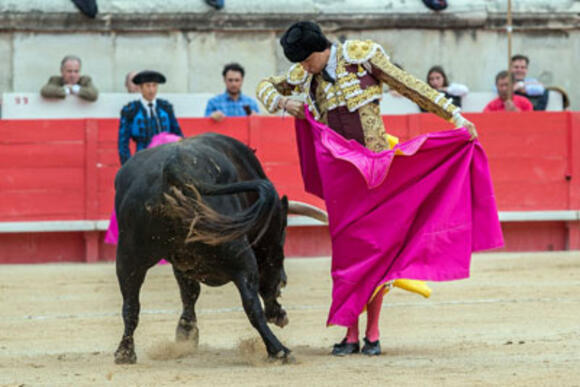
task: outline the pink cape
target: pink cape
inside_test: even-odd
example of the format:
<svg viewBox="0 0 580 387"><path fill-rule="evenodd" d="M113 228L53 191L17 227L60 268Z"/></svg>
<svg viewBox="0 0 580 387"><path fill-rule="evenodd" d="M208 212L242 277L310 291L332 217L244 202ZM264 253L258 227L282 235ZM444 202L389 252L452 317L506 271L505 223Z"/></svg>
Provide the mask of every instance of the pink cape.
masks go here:
<svg viewBox="0 0 580 387"><path fill-rule="evenodd" d="M306 190L324 199L329 216L329 227L332 240L332 303L327 321L328 325L352 326L378 287L393 279L411 279L437 281L457 280L469 277L471 252L504 246L486 155L478 141L469 141L469 135L465 128L422 135L380 153L374 153L353 140L347 140L331 129L315 121L306 109L306 120L296 120L297 137L303 178Z"/></svg>
<svg viewBox="0 0 580 387"><path fill-rule="evenodd" d="M104 241L109 244L118 244L118 225L115 210L111 213L110 223L106 233ZM180 136L165 132L161 132L153 137L150 143L147 148L152 148L164 144L178 141L182 139Z"/></svg>

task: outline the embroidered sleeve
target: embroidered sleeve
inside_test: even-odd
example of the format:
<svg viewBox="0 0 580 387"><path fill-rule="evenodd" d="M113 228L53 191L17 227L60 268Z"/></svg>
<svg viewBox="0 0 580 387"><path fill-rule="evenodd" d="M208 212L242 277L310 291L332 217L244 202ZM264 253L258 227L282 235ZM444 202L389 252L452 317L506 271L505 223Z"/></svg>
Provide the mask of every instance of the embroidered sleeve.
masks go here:
<svg viewBox="0 0 580 387"><path fill-rule="evenodd" d="M457 126L462 126L464 121L460 113L460 108L453 105L451 100L444 97L444 93L439 93L424 82L419 80L410 74L398 68L390 62L388 57L379 45L371 42L373 44L377 46L374 50L369 62L372 68L373 75L385 83L390 87L419 105L424 110L431 112L448 121L452 122Z"/></svg>
<svg viewBox="0 0 580 387"><path fill-rule="evenodd" d="M307 79L308 73L304 70L300 64L294 64L289 70L286 76L274 76L264 79L258 84L256 92L257 99L263 104L270 113L273 113L279 110L278 103L281 97L300 93L304 90L302 86Z"/></svg>

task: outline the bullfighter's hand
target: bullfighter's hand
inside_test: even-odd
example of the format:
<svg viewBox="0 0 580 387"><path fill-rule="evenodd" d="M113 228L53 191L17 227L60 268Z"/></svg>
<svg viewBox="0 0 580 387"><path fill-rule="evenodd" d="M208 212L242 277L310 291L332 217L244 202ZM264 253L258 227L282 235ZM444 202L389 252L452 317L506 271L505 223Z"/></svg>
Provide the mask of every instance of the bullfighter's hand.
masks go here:
<svg viewBox="0 0 580 387"><path fill-rule="evenodd" d="M478 137L478 134L475 126L472 122L465 120L464 125L464 126L468 131L470 135L470 141L471 141Z"/></svg>
<svg viewBox="0 0 580 387"><path fill-rule="evenodd" d="M304 104L303 102L287 98L284 102L284 107L287 112L291 115L295 117L300 119L304 119L305 118L304 113Z"/></svg>

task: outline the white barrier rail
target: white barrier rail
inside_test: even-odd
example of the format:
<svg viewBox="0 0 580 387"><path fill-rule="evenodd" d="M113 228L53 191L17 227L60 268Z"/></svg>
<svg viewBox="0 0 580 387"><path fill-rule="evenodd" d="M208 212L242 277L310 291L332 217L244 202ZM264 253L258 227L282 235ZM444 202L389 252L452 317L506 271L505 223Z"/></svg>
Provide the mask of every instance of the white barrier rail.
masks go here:
<svg viewBox="0 0 580 387"><path fill-rule="evenodd" d="M2 119L50 119L73 118L119 118L121 109L126 103L139 98L140 94L114 93L101 93L97 102L84 101L75 96L69 96L64 99L45 99L38 93L3 93ZM203 117L207 101L216 94L206 93L160 93L159 97L169 100L173 105L177 118ZM394 96L386 92L380 102L381 114L396 115L420 113L419 107L407 98ZM462 111L467 112L482 112L486 104L497 96L492 92L471 92L462 99ZM550 90L547 111L563 111L562 95L556 91ZM261 114L267 114L265 110L261 106Z"/></svg>
<svg viewBox="0 0 580 387"><path fill-rule="evenodd" d="M109 224L109 220L85 220L83 221L37 221L15 222L0 222L0 233L64 232L85 231L103 231L107 230ZM499 211L499 218L501 222L528 222L551 221L580 221L580 210L564 210L560 211ZM307 226L323 226L323 222L304 216L289 216L288 223L288 227Z"/></svg>

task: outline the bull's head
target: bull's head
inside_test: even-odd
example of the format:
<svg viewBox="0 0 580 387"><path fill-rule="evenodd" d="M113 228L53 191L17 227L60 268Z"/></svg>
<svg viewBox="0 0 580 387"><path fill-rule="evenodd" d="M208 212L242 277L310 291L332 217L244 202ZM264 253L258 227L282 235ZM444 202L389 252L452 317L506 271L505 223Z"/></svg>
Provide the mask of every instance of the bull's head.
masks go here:
<svg viewBox="0 0 580 387"><path fill-rule="evenodd" d="M287 314L278 301L282 290L286 285L287 279L284 267L284 246L286 234L287 220L287 214L303 215L314 218L324 223L327 223L327 213L313 206L304 203L289 201L285 195L280 201L280 206L272 218L267 232L261 239L259 243L254 247L260 266L260 295L264 301L266 318L271 322L281 327L285 326L288 322Z"/></svg>

